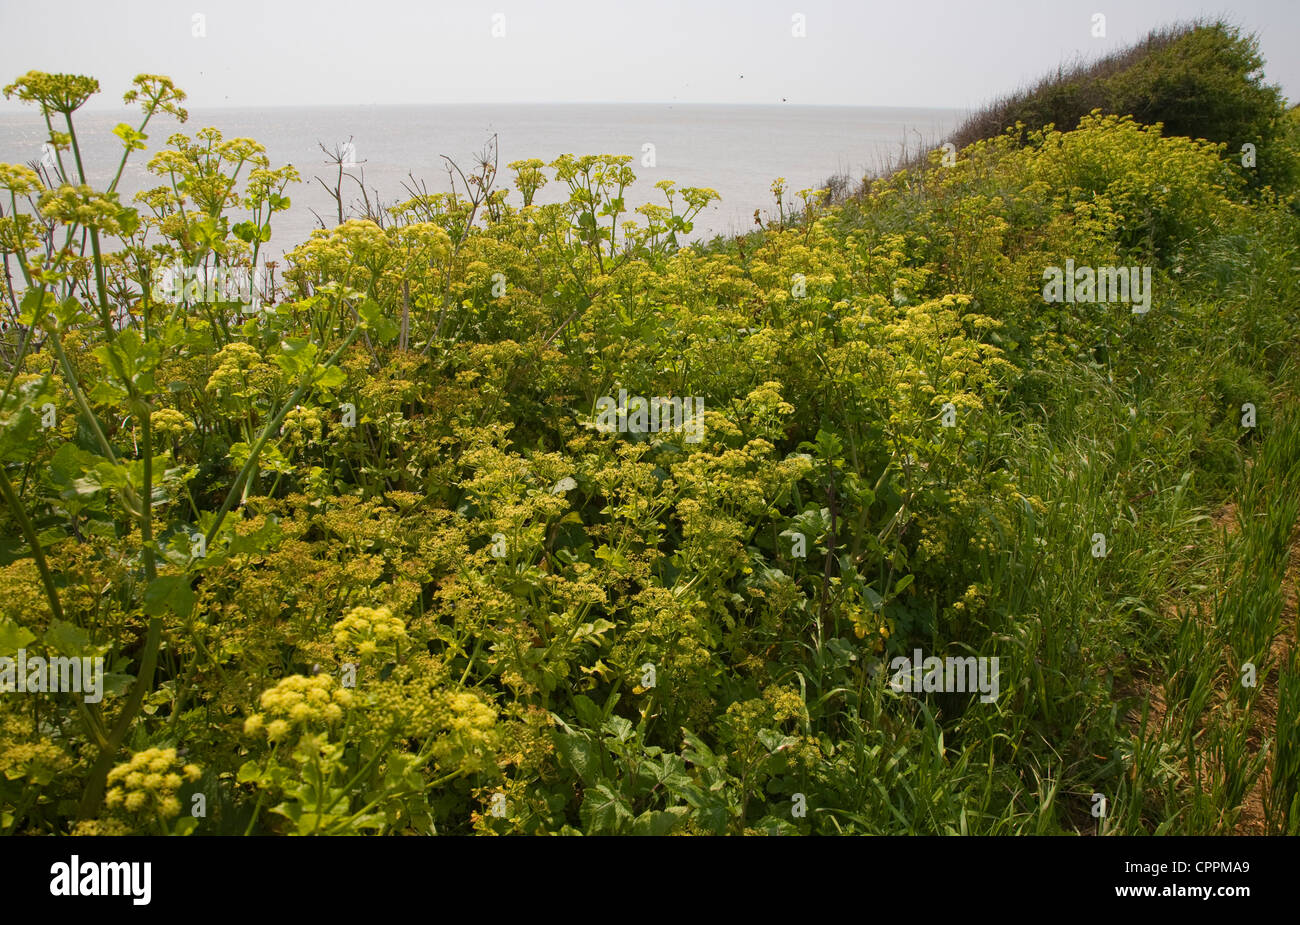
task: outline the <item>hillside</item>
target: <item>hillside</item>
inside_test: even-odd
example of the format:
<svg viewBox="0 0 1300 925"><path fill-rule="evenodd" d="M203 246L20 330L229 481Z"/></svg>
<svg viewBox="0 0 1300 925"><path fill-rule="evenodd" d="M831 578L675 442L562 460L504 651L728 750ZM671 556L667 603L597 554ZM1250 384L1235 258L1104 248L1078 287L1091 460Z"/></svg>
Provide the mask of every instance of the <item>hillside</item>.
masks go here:
<svg viewBox="0 0 1300 925"><path fill-rule="evenodd" d="M98 87L90 78L28 73L5 90L69 124L55 170L0 164L0 246L13 280L0 398L0 657L87 659L82 689L0 697L0 821L9 833L732 833L1083 834L1300 832L1300 681L1291 543L1300 508L1298 115L1258 79L1252 41L1213 24L1165 33L1103 65L1062 74L968 125L969 145L868 183L861 195L833 207L809 189L753 235L705 248L677 246L714 191L660 184L666 205L624 213L630 157L601 155L514 162L509 190L483 162L456 193L417 195L378 223L350 219L295 248L254 311L208 284L250 272L296 179L251 142L204 128L151 159L159 186L132 204L84 184L72 115ZM184 119L184 96L164 77L142 75L131 93L144 124L120 132L127 157L147 127ZM569 190L565 204L530 204L546 182Z"/></svg>

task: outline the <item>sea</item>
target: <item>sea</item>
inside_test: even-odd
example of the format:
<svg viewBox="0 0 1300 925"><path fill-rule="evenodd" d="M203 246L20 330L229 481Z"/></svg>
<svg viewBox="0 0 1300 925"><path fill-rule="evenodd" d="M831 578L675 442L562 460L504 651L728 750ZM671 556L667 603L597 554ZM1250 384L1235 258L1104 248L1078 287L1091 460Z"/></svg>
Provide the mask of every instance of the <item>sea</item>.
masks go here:
<svg viewBox="0 0 1300 925"><path fill-rule="evenodd" d="M338 171L321 148L342 152L353 162L347 171L363 182L372 200L389 205L411 198L411 190L449 191L449 159L468 175L479 154L495 142L499 189L512 183L511 161L537 157L548 163L562 154L629 154L636 181L624 194L628 212L644 202L666 203L657 181L711 188L722 197L697 217L689 239L699 241L753 230L755 209L765 217L777 212L771 183L784 177L787 209L801 189L823 187L832 176L845 176L855 183L865 175L886 170L911 153L941 145L966 113L955 109L772 105L671 104L536 104L278 107L191 110L184 125L163 113L148 126L148 150L134 152L118 185L124 200L164 182L146 170L147 159L177 131L192 135L201 127L213 126L226 138L247 137L263 144L273 168L292 163L303 179L289 187L290 209L273 219L270 252L282 254L308 238L314 229L337 224L336 207L324 184L334 185ZM122 148L112 129L121 122L138 125L139 110L80 111L74 118L90 184L102 189L112 180ZM29 163L40 160L47 132L38 113L0 113L0 162ZM563 184L553 181L536 196L539 203L560 201L567 195ZM361 197L357 182L345 179L344 197L359 206ZM521 205L521 195L512 189L510 203Z"/></svg>

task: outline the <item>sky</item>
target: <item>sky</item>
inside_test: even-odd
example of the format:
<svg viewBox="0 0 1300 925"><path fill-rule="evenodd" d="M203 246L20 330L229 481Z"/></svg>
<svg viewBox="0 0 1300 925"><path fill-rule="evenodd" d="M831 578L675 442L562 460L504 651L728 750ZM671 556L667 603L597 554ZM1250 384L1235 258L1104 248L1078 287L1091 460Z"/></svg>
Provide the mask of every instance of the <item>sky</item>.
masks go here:
<svg viewBox="0 0 1300 925"><path fill-rule="evenodd" d="M359 104L604 102L841 105L976 108L1063 65L1096 57L1141 37L1152 27L1198 17L1222 17L1259 36L1267 76L1293 103L1300 98L1300 3L1295 0L1208 3L1179 0L592 0L12 0L0 0L1 84L31 70L87 74L100 80L102 91L86 108L114 108L136 73L164 73L186 92L193 108ZM0 100L0 113L21 110L17 101ZM1097 36L1096 13L1104 16L1104 36Z"/></svg>

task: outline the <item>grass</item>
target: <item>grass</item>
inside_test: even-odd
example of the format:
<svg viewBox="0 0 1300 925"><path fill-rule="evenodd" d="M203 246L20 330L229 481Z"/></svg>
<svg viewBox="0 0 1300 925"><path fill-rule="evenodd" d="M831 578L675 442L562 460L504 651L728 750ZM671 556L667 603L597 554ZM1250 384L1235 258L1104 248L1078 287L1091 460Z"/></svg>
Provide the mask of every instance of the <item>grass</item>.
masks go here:
<svg viewBox="0 0 1300 925"><path fill-rule="evenodd" d="M569 204L524 211L492 196L412 200L391 227L356 221L317 235L290 255L281 310L251 319L136 299L121 330L105 319L144 250L37 279L29 263L65 259L29 245L21 270L49 298L22 302L30 316L4 348L15 358L3 393L6 545L0 562L0 637L107 653L132 695L106 699L103 715L57 700L0 701L3 826L9 831L174 831L201 824L176 814L194 790L132 784L130 760L188 768L169 748L189 748L212 812L203 831L998 834L1297 833L1300 681L1296 678L1295 529L1300 514L1300 222L1293 187L1267 188L1223 147L1088 115L1072 130L1013 133L992 129L1031 101L1091 106L1080 81L1117 93L1173 68L1171 54L1221 47L1226 36L1239 77L1253 60L1251 43L1211 27L1169 30L1109 62L1060 75L995 110L951 167L928 161L876 180L835 208L814 204L754 234L704 248L675 248L694 212L660 214L644 236L614 248L612 221L631 177L619 157L565 158L552 164ZM1043 271L1064 261L1151 268L1158 295L1148 315L1122 304L1061 304L1044 301ZM705 396L707 433L698 444L667 433L603 434L588 411L601 395ZM897 691L888 683L893 658L921 649L928 655L998 658L1000 695L987 703L970 691ZM159 195L161 215L144 219L176 257L223 231ZM1211 61L1194 59L1205 90L1234 101L1275 99ZM213 160L199 147L173 153L186 187L213 188ZM66 210L69 240L87 213L122 225L116 205ZM1257 122L1295 152L1296 114ZM233 165L249 157L248 143L215 149ZM6 167L6 183L35 187L34 178ZM697 211L710 190L681 191ZM38 427L45 402L59 426Z"/></svg>

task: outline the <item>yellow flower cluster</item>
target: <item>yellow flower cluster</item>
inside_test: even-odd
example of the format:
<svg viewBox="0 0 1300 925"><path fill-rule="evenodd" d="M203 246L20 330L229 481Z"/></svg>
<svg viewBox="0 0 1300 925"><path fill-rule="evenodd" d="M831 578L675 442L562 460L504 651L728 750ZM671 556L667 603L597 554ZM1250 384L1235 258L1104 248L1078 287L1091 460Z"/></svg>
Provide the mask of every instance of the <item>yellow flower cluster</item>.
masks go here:
<svg viewBox="0 0 1300 925"><path fill-rule="evenodd" d="M393 257L385 232L372 221L360 219L350 219L330 231L319 230L313 233L309 241L290 252L288 259L295 265L310 269L320 270L328 266L341 270L356 264L384 263Z"/></svg>
<svg viewBox="0 0 1300 925"><path fill-rule="evenodd" d="M109 790L105 798L105 805L111 809L123 808L132 813L153 812L169 818L179 814L181 806L176 794L185 781L196 782L202 774L198 765L182 763L175 748L151 748L133 755L130 761L118 765L111 770L108 776Z"/></svg>
<svg viewBox="0 0 1300 925"><path fill-rule="evenodd" d="M20 101L38 103L46 113L54 112L69 114L78 109L93 94L99 92L99 84L96 79L80 75L52 74L32 70L3 89L6 99L16 95Z"/></svg>
<svg viewBox="0 0 1300 925"><path fill-rule="evenodd" d="M30 215L19 214L11 217L0 218L0 250L12 253L23 253L36 249L41 240L34 234L34 222Z"/></svg>
<svg viewBox="0 0 1300 925"><path fill-rule="evenodd" d="M805 722L807 718L807 712L805 704L798 691L793 688L784 688L773 685L764 690L763 695L771 710L773 720L778 723L793 720Z"/></svg>
<svg viewBox="0 0 1300 925"><path fill-rule="evenodd" d="M291 439L294 443L313 442L320 437L322 428L322 417L318 408L297 406L287 413L281 427L281 434Z"/></svg>
<svg viewBox="0 0 1300 925"><path fill-rule="evenodd" d="M417 739L435 737L429 749L438 767L476 769L489 765L497 743L497 715L494 709L479 696L469 691L447 689L441 676L431 672L411 677L410 671L402 671L387 682L376 686L372 706L376 719L387 728Z"/></svg>
<svg viewBox="0 0 1300 925"><path fill-rule="evenodd" d="M0 568L0 629L6 629L10 620L20 626L34 625L40 628L52 615L48 602L40 592L40 572L31 558L17 560Z"/></svg>
<svg viewBox="0 0 1300 925"><path fill-rule="evenodd" d="M405 248L411 253L418 253L427 259L437 262L445 260L451 248L450 238L445 230L432 222L415 222L409 225L399 226L391 230L391 236L395 244Z"/></svg>
<svg viewBox="0 0 1300 925"><path fill-rule="evenodd" d="M42 735L36 722L28 715L11 714L0 718L0 779L8 781L25 780L28 786L33 784L42 785L67 772L73 765L72 758L46 735Z"/></svg>
<svg viewBox="0 0 1300 925"><path fill-rule="evenodd" d="M217 366L207 382L208 391L231 390L237 395L247 394L248 380L248 370L262 363L262 357L255 348L246 343L236 341L225 346L216 355Z"/></svg>
<svg viewBox="0 0 1300 925"><path fill-rule="evenodd" d="M253 713L244 723L244 734L255 735L264 732L270 742L277 742L285 738L294 728L320 724L333 724L342 718L344 709L352 703L351 691L338 686L331 676L321 674L314 677L295 675L284 678L274 687L263 692L260 698L261 713ZM263 713L271 718L269 723Z"/></svg>
<svg viewBox="0 0 1300 925"><path fill-rule="evenodd" d="M166 408L152 412L151 417L151 427L156 434L182 437L195 430L195 425L178 410Z"/></svg>
<svg viewBox="0 0 1300 925"><path fill-rule="evenodd" d="M16 165L5 163L0 163L0 189L6 189L11 191L17 196L21 197L43 189L38 175L30 168L23 165Z"/></svg>
<svg viewBox="0 0 1300 925"><path fill-rule="evenodd" d="M265 201L274 193L281 191L290 182L298 182L300 178L297 170L290 165L279 169L256 168L250 172L246 189L245 202L250 208L255 208L261 203Z"/></svg>
<svg viewBox="0 0 1300 925"><path fill-rule="evenodd" d="M971 584L961 598L952 604L953 611L960 613L968 613L977 614L982 611L986 603L987 597L986 589L978 584Z"/></svg>
<svg viewBox="0 0 1300 925"><path fill-rule="evenodd" d="M66 225L76 225L97 228L110 234L119 234L124 231L123 218L124 209L115 201L115 196L96 193L88 184L76 185L64 184L56 190L48 190L41 195L39 202L39 211L43 217L55 220Z"/></svg>
<svg viewBox="0 0 1300 925"><path fill-rule="evenodd" d="M407 639L405 624L400 618L394 616L388 607L374 608L359 606L354 608L333 626L335 644L341 647L355 647L359 654L364 656L376 653L382 645Z"/></svg>
<svg viewBox="0 0 1300 925"><path fill-rule="evenodd" d="M79 821L73 828L71 834L80 837L86 836L93 837L109 837L124 836L132 834L131 828L120 820L112 819L94 819Z"/></svg>

